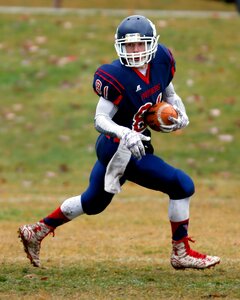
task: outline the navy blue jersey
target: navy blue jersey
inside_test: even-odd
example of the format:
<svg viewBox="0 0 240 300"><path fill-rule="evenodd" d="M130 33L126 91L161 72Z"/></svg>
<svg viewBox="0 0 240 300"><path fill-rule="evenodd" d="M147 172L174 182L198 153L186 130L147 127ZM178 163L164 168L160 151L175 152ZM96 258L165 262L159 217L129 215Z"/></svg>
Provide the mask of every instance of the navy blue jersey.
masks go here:
<svg viewBox="0 0 240 300"><path fill-rule="evenodd" d="M143 131L146 127L143 116L147 109L152 105L160 101L162 97L162 93L172 80L175 72L175 61L169 49L164 46L159 44L155 57L149 64L147 72L145 76L135 68L127 67L121 64L119 60L115 60L110 64L106 64L99 67L95 73L93 83L93 89L98 95L112 102L118 106L118 110L112 120L119 125L124 126L139 132Z"/></svg>

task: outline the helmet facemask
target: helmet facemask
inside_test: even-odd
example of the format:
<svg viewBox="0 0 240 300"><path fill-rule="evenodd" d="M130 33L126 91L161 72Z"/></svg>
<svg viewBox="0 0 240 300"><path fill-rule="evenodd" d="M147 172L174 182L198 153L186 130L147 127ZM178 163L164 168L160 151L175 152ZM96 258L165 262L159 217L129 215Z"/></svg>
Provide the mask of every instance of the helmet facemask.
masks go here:
<svg viewBox="0 0 240 300"><path fill-rule="evenodd" d="M128 67L141 67L145 64L149 63L151 61L155 54L157 49L157 45L159 36L142 36L138 33L128 33L130 34L126 34L124 38L117 39L116 37L115 42L115 48L120 60L122 64ZM132 53L128 53L125 45L128 43L143 43L145 44L144 51L140 52Z"/></svg>

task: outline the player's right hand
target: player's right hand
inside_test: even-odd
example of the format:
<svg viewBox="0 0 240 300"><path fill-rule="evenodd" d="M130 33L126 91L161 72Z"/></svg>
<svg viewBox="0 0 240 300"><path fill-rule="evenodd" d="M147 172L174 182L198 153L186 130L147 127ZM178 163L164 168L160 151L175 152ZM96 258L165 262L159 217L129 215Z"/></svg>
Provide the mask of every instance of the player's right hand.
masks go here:
<svg viewBox="0 0 240 300"><path fill-rule="evenodd" d="M185 127L189 124L189 120L187 114L183 111L179 109L176 105L173 105L174 109L176 110L178 114L178 118L169 117L169 120L173 122L173 124L171 125L161 125L161 131L167 133L181 129Z"/></svg>
<svg viewBox="0 0 240 300"><path fill-rule="evenodd" d="M142 141L150 141L151 138L135 131L128 129L123 133L122 137L123 145L124 143L125 147L129 149L134 157L136 157L139 161L145 154L145 149L143 144Z"/></svg>

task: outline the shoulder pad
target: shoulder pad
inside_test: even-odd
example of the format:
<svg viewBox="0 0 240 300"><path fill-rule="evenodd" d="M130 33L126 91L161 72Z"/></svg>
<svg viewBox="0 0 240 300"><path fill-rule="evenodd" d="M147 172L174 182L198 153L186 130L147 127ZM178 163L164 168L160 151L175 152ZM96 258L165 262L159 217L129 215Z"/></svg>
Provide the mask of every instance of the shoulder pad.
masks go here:
<svg viewBox="0 0 240 300"><path fill-rule="evenodd" d="M169 66L171 70L172 77L173 77L176 71L176 63L174 58L170 50L165 46L161 44L159 44L158 47L155 58L156 63L165 64L169 65Z"/></svg>
<svg viewBox="0 0 240 300"><path fill-rule="evenodd" d="M159 44L158 47L156 54L156 58L162 62L163 63L170 63L175 66L175 60L172 53L169 48L168 48L165 46L161 44Z"/></svg>
<svg viewBox="0 0 240 300"><path fill-rule="evenodd" d="M111 101L115 104L118 104L122 97L125 89L122 83L120 82L121 78L121 71L118 67L111 64L105 64L98 68L94 75L93 84L93 88L96 93L100 96L104 97L106 99Z"/></svg>

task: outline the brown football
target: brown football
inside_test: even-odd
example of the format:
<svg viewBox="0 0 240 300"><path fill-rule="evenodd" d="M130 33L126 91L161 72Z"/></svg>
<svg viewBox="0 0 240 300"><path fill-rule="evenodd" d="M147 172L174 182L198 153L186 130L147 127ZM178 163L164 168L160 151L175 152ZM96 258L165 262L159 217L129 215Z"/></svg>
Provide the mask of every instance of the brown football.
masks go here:
<svg viewBox="0 0 240 300"><path fill-rule="evenodd" d="M150 107L147 111L145 115L145 121L148 126L152 129L156 131L161 131L160 125L171 125L172 123L169 119L170 116L176 118L178 117L178 114L171 104L164 102L159 102Z"/></svg>

